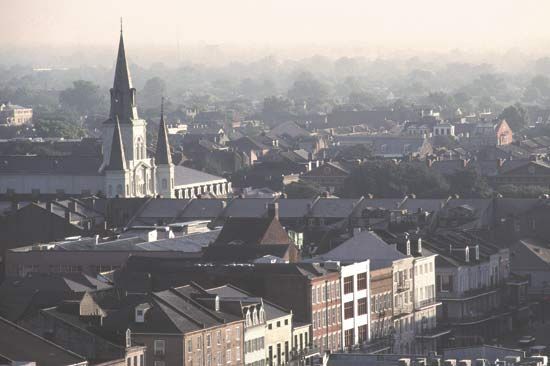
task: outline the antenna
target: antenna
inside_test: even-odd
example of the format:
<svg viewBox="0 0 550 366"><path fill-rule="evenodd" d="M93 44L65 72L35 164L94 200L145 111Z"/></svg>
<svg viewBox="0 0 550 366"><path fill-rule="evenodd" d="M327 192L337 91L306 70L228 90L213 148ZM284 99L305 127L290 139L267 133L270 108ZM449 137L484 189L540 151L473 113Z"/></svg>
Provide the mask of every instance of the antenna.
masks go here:
<svg viewBox="0 0 550 366"><path fill-rule="evenodd" d="M123 19L124 18L120 17L120 32L122 35L123 31Z"/></svg>

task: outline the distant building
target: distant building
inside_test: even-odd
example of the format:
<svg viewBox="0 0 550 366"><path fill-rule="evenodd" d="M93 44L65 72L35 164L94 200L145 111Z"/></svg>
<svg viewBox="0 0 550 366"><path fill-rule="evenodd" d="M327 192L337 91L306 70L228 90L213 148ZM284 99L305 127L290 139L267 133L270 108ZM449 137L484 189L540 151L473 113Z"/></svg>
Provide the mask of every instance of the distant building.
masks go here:
<svg viewBox="0 0 550 366"><path fill-rule="evenodd" d="M144 197L159 196L180 198L207 193L217 195L225 195L230 189L230 185L225 179L173 164L166 123L162 111L154 157L147 154L146 121L138 117L136 101L136 90L133 86L127 62L122 32L120 38L113 85L110 91L110 110L109 117L103 124L102 153L88 156L72 155L65 156L41 155L19 155L1 156L0 161L0 194L13 196L17 194L33 195L37 197L44 195L88 195L95 194L108 197Z"/></svg>
<svg viewBox="0 0 550 366"><path fill-rule="evenodd" d="M33 117L33 109L24 107L17 105L12 104L8 102L9 103L0 103L0 125L15 126L30 123Z"/></svg>

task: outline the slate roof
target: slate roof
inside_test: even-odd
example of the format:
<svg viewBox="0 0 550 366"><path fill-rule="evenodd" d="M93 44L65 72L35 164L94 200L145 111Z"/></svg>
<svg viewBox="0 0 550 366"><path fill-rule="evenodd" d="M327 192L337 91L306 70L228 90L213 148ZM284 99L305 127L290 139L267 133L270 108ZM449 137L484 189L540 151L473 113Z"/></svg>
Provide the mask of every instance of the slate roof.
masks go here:
<svg viewBox="0 0 550 366"><path fill-rule="evenodd" d="M115 322L119 319L132 319L135 307L139 304L146 304L151 307L145 314L145 322L141 323L130 321L129 327L133 332L140 333L172 333L183 334L199 330L221 326L225 324L242 320L239 316L224 311L221 307L219 312L206 307L200 304L192 295L198 292L189 285L177 288L171 288L167 290L153 293L136 299L131 303L123 308L119 311L113 313L109 318ZM123 327L123 322L119 324Z"/></svg>
<svg viewBox="0 0 550 366"><path fill-rule="evenodd" d="M377 269L391 266L394 261L406 258L406 256L400 252L394 247L389 245L385 242L376 234L370 231L364 231L345 241L337 247L326 253L314 258L314 260L331 260L345 262L353 262L364 261L370 258L371 264L371 269Z"/></svg>
<svg viewBox="0 0 550 366"><path fill-rule="evenodd" d="M277 219L273 218L271 219L266 217L246 218L229 217L225 222L219 235L213 245L230 245L239 243L248 246L252 245L279 244L290 244L291 242L286 232Z"/></svg>
<svg viewBox="0 0 550 366"><path fill-rule="evenodd" d="M34 361L37 365L44 366L58 366L81 365L88 365L87 361L81 356L76 354L53 343L5 319L0 317L0 332L3 336L0 339L0 359L5 359L9 361Z"/></svg>
<svg viewBox="0 0 550 366"><path fill-rule="evenodd" d="M102 156L59 156L25 155L14 155L10 156L0 156L0 170L2 175L13 174L35 174L74 175L97 176L102 175L99 171L102 164Z"/></svg>
<svg viewBox="0 0 550 366"><path fill-rule="evenodd" d="M511 247L511 266L512 270L525 271L550 271L550 248L547 242L532 238L523 238Z"/></svg>
<svg viewBox="0 0 550 366"><path fill-rule="evenodd" d="M221 298L229 298L252 299L258 299L254 296L241 289L229 284L223 286L212 288L205 290L209 293L218 295ZM290 311L263 299L262 302L263 302L266 320L271 320L289 315Z"/></svg>
<svg viewBox="0 0 550 366"><path fill-rule="evenodd" d="M0 286L0 315L10 320L14 321L18 320L28 311L56 305L62 301L68 299L77 299L81 297L84 292L91 291L98 289L107 289L111 286L83 273L51 274L40 274L36 273L23 278L6 278Z"/></svg>
<svg viewBox="0 0 550 366"><path fill-rule="evenodd" d="M192 185L207 184L213 181L221 181L226 179L224 178L210 174L197 170L182 166L174 166L174 177L175 175L174 183L175 187L181 186Z"/></svg>
<svg viewBox="0 0 550 366"><path fill-rule="evenodd" d="M293 138L304 136L309 136L310 134L309 132L301 127L295 122L291 121L287 121L279 124L270 130L269 133L275 136L280 136L287 135Z"/></svg>

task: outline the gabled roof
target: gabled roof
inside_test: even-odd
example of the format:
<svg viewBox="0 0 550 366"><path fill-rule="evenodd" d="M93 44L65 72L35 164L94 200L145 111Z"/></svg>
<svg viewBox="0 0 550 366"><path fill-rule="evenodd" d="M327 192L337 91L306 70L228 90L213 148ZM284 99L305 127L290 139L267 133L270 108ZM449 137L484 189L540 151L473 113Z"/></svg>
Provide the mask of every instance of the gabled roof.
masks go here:
<svg viewBox="0 0 550 366"><path fill-rule="evenodd" d="M512 270L525 271L535 270L550 271L550 246L545 242L531 238L525 238L518 241L511 249L511 266Z"/></svg>
<svg viewBox="0 0 550 366"><path fill-rule="evenodd" d="M364 231L352 237L330 251L313 259L341 261L342 262L356 262L371 259L371 269L376 269L391 266L394 261L406 258L406 256L400 252L394 247L386 243L376 234L370 231Z"/></svg>
<svg viewBox="0 0 550 366"><path fill-rule="evenodd" d="M290 244L291 240L279 221L275 218L260 217L254 218L239 218L229 217L224 224L222 230L212 246L221 245L246 245L285 244Z"/></svg>
<svg viewBox="0 0 550 366"><path fill-rule="evenodd" d="M44 366L63 366L86 365L88 364L85 358L59 346L5 319L0 317L0 332L3 336L0 339L0 359L5 359L9 361L34 361L37 365Z"/></svg>

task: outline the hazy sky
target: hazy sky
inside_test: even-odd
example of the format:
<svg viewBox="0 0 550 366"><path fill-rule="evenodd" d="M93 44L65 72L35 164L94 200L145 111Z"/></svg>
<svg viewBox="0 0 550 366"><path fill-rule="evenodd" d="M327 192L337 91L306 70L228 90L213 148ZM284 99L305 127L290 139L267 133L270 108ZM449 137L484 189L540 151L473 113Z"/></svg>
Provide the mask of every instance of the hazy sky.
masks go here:
<svg viewBox="0 0 550 366"><path fill-rule="evenodd" d="M116 41L120 15L123 19L127 43L135 45L170 45L201 42L252 45L278 45L282 43L354 43L374 45L386 44L391 47L435 48L531 47L550 48L550 0L306 0L64 0L0 0L0 8L4 15L0 24L0 44L17 44L26 46L32 44L69 45L113 45Z"/></svg>

